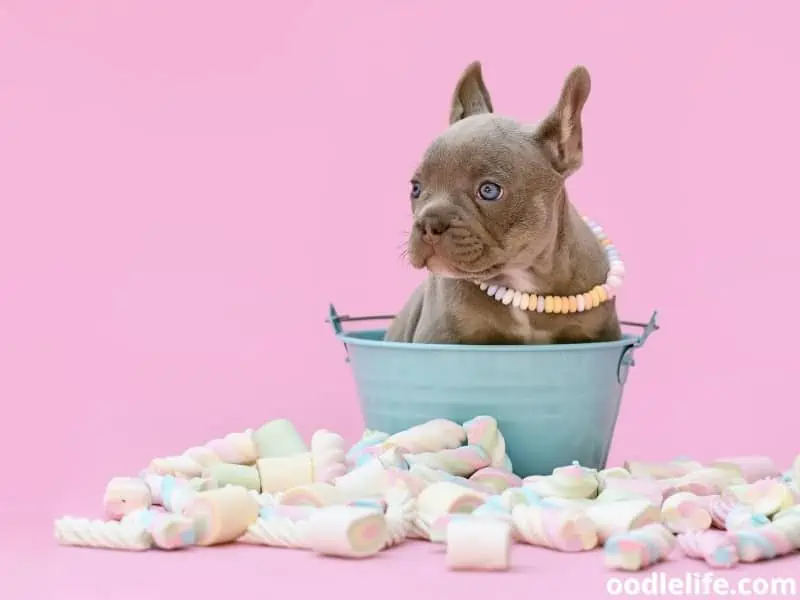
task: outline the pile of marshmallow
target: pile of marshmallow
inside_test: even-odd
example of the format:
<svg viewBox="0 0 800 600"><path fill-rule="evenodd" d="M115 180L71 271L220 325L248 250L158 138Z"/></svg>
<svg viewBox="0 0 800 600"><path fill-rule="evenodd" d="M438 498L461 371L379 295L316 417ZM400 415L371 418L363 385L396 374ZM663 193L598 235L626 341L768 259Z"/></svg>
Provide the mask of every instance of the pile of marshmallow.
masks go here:
<svg viewBox="0 0 800 600"><path fill-rule="evenodd" d="M743 457L719 460L705 465L685 458L664 463L626 462L624 466L597 471L576 463L555 469L551 475L521 478L513 474L504 439L494 417L480 416L462 424L440 418L392 435L369 430L350 448L339 434L318 429L307 444L289 420L276 419L255 430L230 434L174 456L154 459L138 477L114 477L107 486L103 500L107 521L65 517L55 522L55 538L64 545L132 550L169 549L235 543L310 550L320 556L369 557L412 538L446 544L446 562L450 569L509 570L513 544L522 543L565 552L589 551L602 545L607 567L635 571L664 560L678 546L684 555L720 568L783 556L800 548L800 455L785 474L768 457Z"/></svg>

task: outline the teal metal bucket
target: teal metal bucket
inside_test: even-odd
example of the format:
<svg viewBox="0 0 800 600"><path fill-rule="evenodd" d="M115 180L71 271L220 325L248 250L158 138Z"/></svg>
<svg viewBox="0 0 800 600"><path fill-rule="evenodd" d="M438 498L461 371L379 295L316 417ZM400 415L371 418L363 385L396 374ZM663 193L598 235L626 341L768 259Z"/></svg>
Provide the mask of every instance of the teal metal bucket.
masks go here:
<svg viewBox="0 0 800 600"><path fill-rule="evenodd" d="M384 341L385 328L344 332L342 323L358 321L390 320L393 316L355 317L341 315L331 306L328 320L345 349L355 380L366 427L392 434L435 418L444 418L461 423L481 414L495 417L506 440L507 452L517 475L550 474L554 468L577 461L584 466L597 469L605 467L619 410L623 390L630 367L634 365L634 353L657 328L655 311L648 323L622 322L623 326L642 330L636 335L626 333L619 341L580 344L491 346L399 343Z"/></svg>

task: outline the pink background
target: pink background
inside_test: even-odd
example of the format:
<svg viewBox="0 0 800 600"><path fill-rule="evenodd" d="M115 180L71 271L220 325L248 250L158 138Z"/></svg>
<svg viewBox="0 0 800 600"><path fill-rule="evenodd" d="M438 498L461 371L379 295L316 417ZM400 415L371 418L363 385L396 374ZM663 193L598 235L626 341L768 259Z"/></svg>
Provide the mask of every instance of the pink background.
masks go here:
<svg viewBox="0 0 800 600"><path fill-rule="evenodd" d="M399 250L408 221L407 180L425 145L445 126L452 87L466 63L481 58L497 111L535 121L555 102L563 76L577 62L588 65L595 84L585 112L585 167L568 183L573 202L608 229L626 258L630 273L618 306L627 319L645 319L657 307L663 327L642 351L628 383L611 459L765 453L786 464L797 451L796 343L800 322L793 317L798 271L797 139L800 132L798 5L788 0L761 8L747 1L616 2L320 1L261 2L0 0L0 397L3 401L0 596L14 598L132 598L139 593L246 593L293 588L300 598L328 583L405 581L400 565L426 578L420 598L533 584L602 595L605 575L599 555L569 557L520 547L516 574L487 577L449 574L431 546L410 546L367 564L345 564L286 551L218 549L173 555L109 553L57 548L52 541L51 519L62 514L95 516L108 477L136 472L150 459L279 416L291 417L305 435L324 425L353 439L363 427L343 351L323 321L329 300L349 314L395 311L422 275L403 264ZM754 573L798 571L796 559L754 567ZM577 581L565 575L581 563L592 576Z"/></svg>

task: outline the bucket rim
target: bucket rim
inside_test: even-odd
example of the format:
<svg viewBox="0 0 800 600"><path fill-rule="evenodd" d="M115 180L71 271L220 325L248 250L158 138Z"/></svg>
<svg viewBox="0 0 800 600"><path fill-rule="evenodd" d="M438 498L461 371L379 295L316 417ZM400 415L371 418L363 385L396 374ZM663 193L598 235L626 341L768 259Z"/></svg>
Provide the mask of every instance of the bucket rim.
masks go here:
<svg viewBox="0 0 800 600"><path fill-rule="evenodd" d="M337 339L343 343L355 346L378 347L389 349L399 349L427 351L479 352L533 352L595 350L630 347L636 345L641 336L630 334L625 334L618 340L602 342L555 344L480 345L476 344L452 344L403 342L369 339L360 336L372 334L385 333L387 329L367 329L368 330L342 332L335 334Z"/></svg>
<svg viewBox="0 0 800 600"><path fill-rule="evenodd" d="M658 312L654 310L648 322L619 321L621 326L640 328L641 332L637 335L623 333L621 339L604 342L594 342L555 344L541 344L491 345L423 343L388 341L381 339L365 339L364 334L372 337L380 333L386 334L387 329L369 329L357 331L345 331L342 326L342 322L391 320L394 315L379 315L356 317L340 315L331 303L327 322L332 326L335 337L345 345L372 347L380 347L390 349L410 349L428 351L481 352L524 352L575 351L597 349L623 348L626 354L630 354L634 348L642 347L651 334L661 328L657 323Z"/></svg>

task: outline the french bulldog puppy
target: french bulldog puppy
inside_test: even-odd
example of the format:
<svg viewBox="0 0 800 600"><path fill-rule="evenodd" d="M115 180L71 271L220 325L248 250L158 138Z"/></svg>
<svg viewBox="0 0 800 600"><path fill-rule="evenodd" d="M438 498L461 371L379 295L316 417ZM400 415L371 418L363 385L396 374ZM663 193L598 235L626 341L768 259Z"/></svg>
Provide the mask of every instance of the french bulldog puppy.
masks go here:
<svg viewBox="0 0 800 600"><path fill-rule="evenodd" d="M416 289L391 324L385 337L389 341L460 344L534 344L594 342L620 339L621 333L613 299L587 311L564 314L540 313L506 305L485 293L476 281L539 295L578 295L604 283L610 266L598 240L568 199L564 181L582 165L582 111L590 91L590 75L584 67L577 67L568 74L555 109L535 127L495 114L479 62L473 62L463 73L453 95L449 128L431 143L410 182L413 225L407 244L407 255L412 267L429 270L428 278Z"/></svg>

